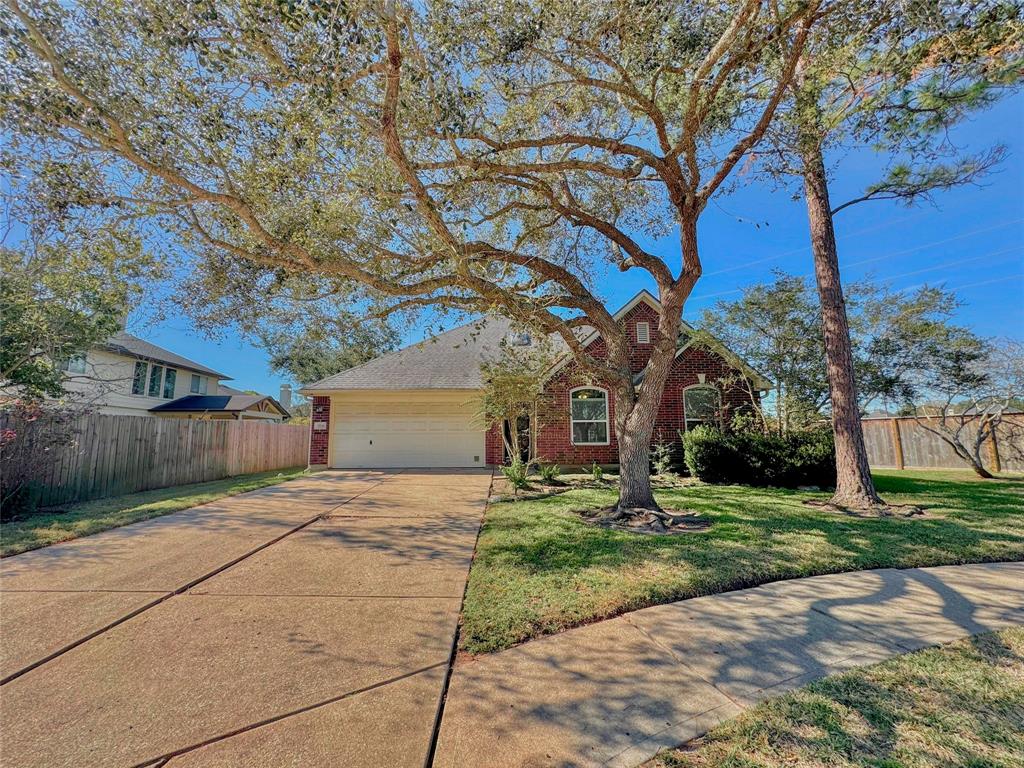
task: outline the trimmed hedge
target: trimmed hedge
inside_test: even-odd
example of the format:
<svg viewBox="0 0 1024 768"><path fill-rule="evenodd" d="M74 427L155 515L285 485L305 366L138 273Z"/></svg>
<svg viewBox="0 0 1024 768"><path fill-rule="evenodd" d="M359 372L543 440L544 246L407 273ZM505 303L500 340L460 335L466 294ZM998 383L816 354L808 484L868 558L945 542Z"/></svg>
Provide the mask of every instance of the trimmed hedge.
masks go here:
<svg viewBox="0 0 1024 768"><path fill-rule="evenodd" d="M803 486L834 487L836 479L834 442L831 430L825 429L793 433L781 436L748 431L725 432L706 426L701 426L682 434L685 455L685 461L691 475L706 483L783 487L793 488Z"/></svg>

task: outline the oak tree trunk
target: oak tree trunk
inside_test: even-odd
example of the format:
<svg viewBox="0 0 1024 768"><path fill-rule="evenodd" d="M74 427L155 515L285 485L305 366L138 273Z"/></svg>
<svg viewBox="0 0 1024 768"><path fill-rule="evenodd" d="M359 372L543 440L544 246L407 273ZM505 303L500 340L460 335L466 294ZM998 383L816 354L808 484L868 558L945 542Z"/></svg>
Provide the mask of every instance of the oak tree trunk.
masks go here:
<svg viewBox="0 0 1024 768"><path fill-rule="evenodd" d="M626 512L633 510L661 510L654 498L649 466L650 448L657 408L653 410L642 408L639 401L634 402L632 388L618 387L613 395L616 415L615 424L619 455L619 498L616 505L617 511Z"/></svg>
<svg viewBox="0 0 1024 768"><path fill-rule="evenodd" d="M815 142L808 142L803 151L803 177L817 287L820 301L836 455L837 483L832 503L843 507L862 508L884 503L876 492L870 471L858 406L850 333L840 275L835 237L824 162L820 146Z"/></svg>
<svg viewBox="0 0 1024 768"><path fill-rule="evenodd" d="M632 384L632 376L628 371L628 355L620 354L620 366L625 374L619 384L613 388L615 411L615 426L619 452L620 476L619 498L615 508L617 512L624 515L646 510L661 511L654 497L650 473L650 454L655 425L666 382L675 358L676 346L681 324L682 301L682 291L661 296L662 308L658 332L638 391Z"/></svg>

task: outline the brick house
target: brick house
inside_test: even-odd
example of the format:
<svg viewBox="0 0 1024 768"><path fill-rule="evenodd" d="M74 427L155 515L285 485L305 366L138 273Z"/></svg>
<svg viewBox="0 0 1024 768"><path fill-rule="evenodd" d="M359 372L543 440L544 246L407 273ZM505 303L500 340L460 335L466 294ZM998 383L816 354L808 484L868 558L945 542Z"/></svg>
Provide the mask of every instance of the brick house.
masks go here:
<svg viewBox="0 0 1024 768"><path fill-rule="evenodd" d="M506 458L499 428L484 429L477 416L477 397L483 385L480 363L498 356L506 344L527 345L531 340L504 318L490 317L484 321L471 323L303 387L302 392L313 399L309 463L313 467L478 467L503 464ZM618 463L614 423L614 407L606 386L584 377L567 354L551 368L535 424L518 425L541 458L564 466ZM770 384L727 349L692 345L687 325L666 385L655 429L655 440L677 443L679 432L702 422L723 419L757 399ZM658 333L658 302L649 292L641 291L613 316L628 327L632 343L631 366L639 381ZM584 342L593 355L600 356L604 341L594 332Z"/></svg>

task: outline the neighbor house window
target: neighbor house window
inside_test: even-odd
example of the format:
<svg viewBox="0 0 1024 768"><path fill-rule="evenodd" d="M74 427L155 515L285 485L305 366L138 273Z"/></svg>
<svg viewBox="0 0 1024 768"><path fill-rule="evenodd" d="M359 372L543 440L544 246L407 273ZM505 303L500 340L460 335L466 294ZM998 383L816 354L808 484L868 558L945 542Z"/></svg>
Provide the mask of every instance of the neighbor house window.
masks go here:
<svg viewBox="0 0 1024 768"><path fill-rule="evenodd" d="M175 386L176 382L176 370L168 368L165 374L163 388L163 398L170 399L174 397Z"/></svg>
<svg viewBox="0 0 1024 768"><path fill-rule="evenodd" d="M148 365L146 362L138 361L135 364L131 391L133 395L143 395L145 392L146 376Z"/></svg>
<svg viewBox="0 0 1024 768"><path fill-rule="evenodd" d="M86 371L86 358L82 355L78 355L69 358L61 362L60 369L71 374L84 374Z"/></svg>
<svg viewBox="0 0 1024 768"><path fill-rule="evenodd" d="M201 376L192 373L190 383L190 393L196 394L200 394L200 382Z"/></svg>
<svg viewBox="0 0 1024 768"><path fill-rule="evenodd" d="M650 344L650 324L647 322L638 322L636 325L636 338L638 344Z"/></svg>
<svg viewBox="0 0 1024 768"><path fill-rule="evenodd" d="M163 366L157 365L152 365L150 368L148 390L148 396L153 397L158 397L160 394L160 387L162 379L163 370Z"/></svg>
<svg viewBox="0 0 1024 768"><path fill-rule="evenodd" d="M571 436L573 445L604 445L609 443L608 420L608 406L607 393L603 390L595 388L580 388L570 391Z"/></svg>
<svg viewBox="0 0 1024 768"><path fill-rule="evenodd" d="M701 424L717 424L719 420L720 404L720 394L718 389L712 386L698 385L687 388L683 393L684 405L685 429L689 430Z"/></svg>

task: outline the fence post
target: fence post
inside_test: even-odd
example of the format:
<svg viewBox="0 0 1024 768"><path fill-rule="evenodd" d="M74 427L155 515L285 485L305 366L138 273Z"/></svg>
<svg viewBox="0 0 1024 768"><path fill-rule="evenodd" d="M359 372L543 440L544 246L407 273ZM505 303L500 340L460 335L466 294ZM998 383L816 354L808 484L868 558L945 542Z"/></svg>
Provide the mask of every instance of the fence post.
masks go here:
<svg viewBox="0 0 1024 768"><path fill-rule="evenodd" d="M1001 473L1001 463L995 429L993 429L990 436L989 449L989 455L991 466L991 471L996 474Z"/></svg>
<svg viewBox="0 0 1024 768"><path fill-rule="evenodd" d="M889 420L893 443L896 468L903 471L905 465L901 433L898 418L893 418Z"/></svg>

